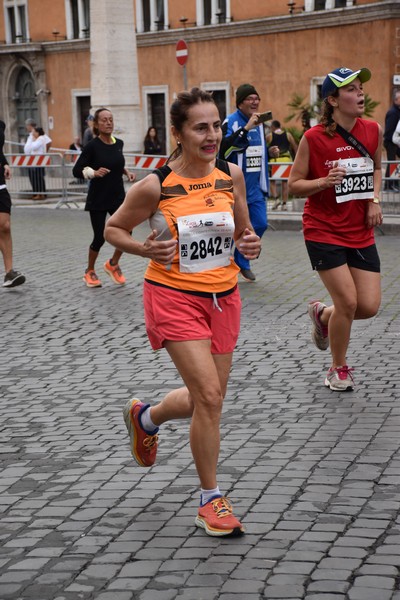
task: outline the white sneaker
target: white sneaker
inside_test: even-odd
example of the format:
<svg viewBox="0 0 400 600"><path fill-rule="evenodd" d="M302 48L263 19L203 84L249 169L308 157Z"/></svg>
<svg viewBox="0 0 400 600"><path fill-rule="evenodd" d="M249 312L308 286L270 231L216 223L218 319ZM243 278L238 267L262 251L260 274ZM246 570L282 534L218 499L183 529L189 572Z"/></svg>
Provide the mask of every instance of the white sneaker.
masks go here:
<svg viewBox="0 0 400 600"><path fill-rule="evenodd" d="M334 368L335 369L330 368L326 376L325 381L325 386L329 387L332 391L352 391L355 385L353 376L352 375L353 368L349 368L346 364L345 366Z"/></svg>

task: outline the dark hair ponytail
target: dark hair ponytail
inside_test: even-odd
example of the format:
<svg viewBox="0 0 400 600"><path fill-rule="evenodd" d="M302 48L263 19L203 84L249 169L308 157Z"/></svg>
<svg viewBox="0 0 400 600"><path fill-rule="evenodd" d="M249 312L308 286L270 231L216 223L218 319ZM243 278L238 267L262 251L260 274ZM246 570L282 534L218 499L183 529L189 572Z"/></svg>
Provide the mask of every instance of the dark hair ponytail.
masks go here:
<svg viewBox="0 0 400 600"><path fill-rule="evenodd" d="M333 112L334 108L329 102L327 98L323 102L322 110L322 114L320 122L325 128L325 134L329 136L329 137L333 137L335 133L336 129L336 123L333 118ZM338 89L329 96L337 97L340 94Z"/></svg>

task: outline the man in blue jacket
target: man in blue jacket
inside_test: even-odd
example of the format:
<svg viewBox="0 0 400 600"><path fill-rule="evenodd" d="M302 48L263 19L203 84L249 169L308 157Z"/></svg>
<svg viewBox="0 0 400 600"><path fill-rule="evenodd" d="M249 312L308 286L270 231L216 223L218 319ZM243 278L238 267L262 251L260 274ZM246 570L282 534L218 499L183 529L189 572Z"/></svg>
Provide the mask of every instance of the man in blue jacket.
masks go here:
<svg viewBox="0 0 400 600"><path fill-rule="evenodd" d="M260 98L258 93L253 85L246 83L239 86L236 91L236 102L237 110L226 118L222 126L223 138L220 150L220 158L239 165L242 169L245 180L248 207L251 223L257 235L261 238L268 227L266 205L269 190L268 175L268 154L275 157L279 157L279 149L275 146L268 148L266 144L263 125L259 120L259 108ZM235 261L238 266L243 277L248 281L255 281L256 277L250 268L250 263L235 249Z"/></svg>

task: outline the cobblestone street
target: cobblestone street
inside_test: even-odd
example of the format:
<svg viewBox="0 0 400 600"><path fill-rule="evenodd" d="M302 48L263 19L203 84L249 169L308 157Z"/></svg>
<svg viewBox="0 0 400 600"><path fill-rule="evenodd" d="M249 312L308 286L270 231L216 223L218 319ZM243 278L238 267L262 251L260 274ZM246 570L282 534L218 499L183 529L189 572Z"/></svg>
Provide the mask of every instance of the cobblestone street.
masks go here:
<svg viewBox="0 0 400 600"><path fill-rule="evenodd" d="M27 284L10 290L0 287L1 323L0 400L1 503L0 600L400 600L400 370L400 283L399 236L376 236L382 263L383 299L377 318L354 324L348 360L358 384L354 392L339 394L323 386L330 353L319 352L312 344L306 306L310 298L328 299L317 275L311 271L301 231L270 231L265 235L262 254L254 264L257 283L239 282L243 302L242 327L223 413L219 484L246 528L246 536L230 539L211 538L194 526L199 497L197 478L190 451L188 422L176 422L161 427L157 462L150 470L138 467L131 457L121 407L132 396L152 403L181 383L166 352L152 353L144 328L141 289L146 260L124 255L120 263L129 283L117 288L100 268L112 252L108 244L102 249L97 270L104 287L87 289L82 280L92 234L88 214L80 210L13 207L14 268L25 272ZM146 227L138 231L144 240Z"/></svg>

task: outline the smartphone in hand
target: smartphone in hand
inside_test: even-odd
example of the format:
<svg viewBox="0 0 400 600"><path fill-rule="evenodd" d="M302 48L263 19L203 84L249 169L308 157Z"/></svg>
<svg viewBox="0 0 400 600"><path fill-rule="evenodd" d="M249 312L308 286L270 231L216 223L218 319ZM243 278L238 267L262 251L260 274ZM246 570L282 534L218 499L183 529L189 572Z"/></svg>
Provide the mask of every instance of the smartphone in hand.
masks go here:
<svg viewBox="0 0 400 600"><path fill-rule="evenodd" d="M261 113L258 117L258 123L263 123L267 121L272 120L273 116L271 111L266 111L268 112Z"/></svg>

